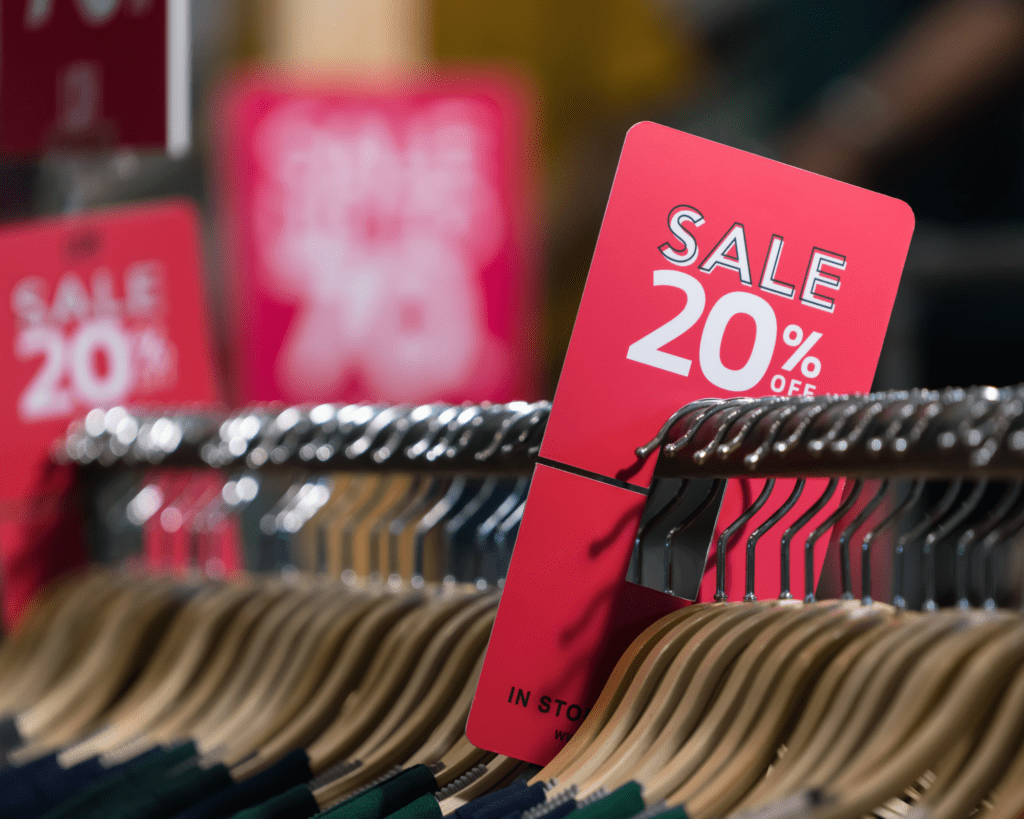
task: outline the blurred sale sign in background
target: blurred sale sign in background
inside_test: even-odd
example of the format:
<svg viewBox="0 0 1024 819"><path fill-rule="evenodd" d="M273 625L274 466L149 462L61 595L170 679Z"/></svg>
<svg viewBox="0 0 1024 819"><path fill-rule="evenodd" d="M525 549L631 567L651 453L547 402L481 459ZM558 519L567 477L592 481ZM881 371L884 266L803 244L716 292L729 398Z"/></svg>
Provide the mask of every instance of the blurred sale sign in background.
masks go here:
<svg viewBox="0 0 1024 819"><path fill-rule="evenodd" d="M234 374L238 400L340 401L383 400L398 402L522 399L536 394L536 356L529 354L536 307L528 235L530 185L525 160L527 145L522 98L515 85L490 77L442 77L376 86L294 86L282 81L250 79L237 82L225 96L221 129L225 137L226 222L235 278Z"/></svg>
<svg viewBox="0 0 1024 819"><path fill-rule="evenodd" d="M190 143L189 66L189 0L5 0L0 6L0 152L9 155L36 155L67 144L110 148L124 146L167 149L173 156L186 152Z"/></svg>
<svg viewBox="0 0 1024 819"><path fill-rule="evenodd" d="M81 558L80 545L69 540L81 527L64 527L54 548L43 548L47 535L71 509L64 493L71 481L68 470L50 463L51 448L72 421L94 408L147 404L167 405L214 404L220 401L199 266L199 233L195 213L190 205L174 202L25 223L0 230L0 292L3 298L0 320L0 420L6 439L0 471L0 546L7 616L16 612L39 583ZM114 426L110 434L132 433Z"/></svg>

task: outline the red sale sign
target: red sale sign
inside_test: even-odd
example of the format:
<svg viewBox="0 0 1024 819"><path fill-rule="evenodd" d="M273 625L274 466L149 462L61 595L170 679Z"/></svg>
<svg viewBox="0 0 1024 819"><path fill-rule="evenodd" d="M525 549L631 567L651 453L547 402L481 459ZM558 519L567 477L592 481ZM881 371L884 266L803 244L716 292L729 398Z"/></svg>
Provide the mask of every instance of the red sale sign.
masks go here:
<svg viewBox="0 0 1024 819"><path fill-rule="evenodd" d="M70 510L62 494L69 487L70 471L50 465L49 451L71 421L95 407L138 404L220 403L198 262L200 253L197 219L190 205L171 203L39 221L0 230L0 371L6 375L0 387L0 423L8 435L0 475L0 559L3 563L4 601L8 617L16 612L39 583L82 558L74 524L60 523Z"/></svg>
<svg viewBox="0 0 1024 819"><path fill-rule="evenodd" d="M380 400L402 402L523 399L536 393L536 373L531 341L536 312L526 219L528 200L523 107L513 86L490 78L441 77L378 87L306 87L255 79L240 83L229 92L224 106L226 222L235 269L237 312L234 349L237 400L341 401Z"/></svg>
<svg viewBox="0 0 1024 819"><path fill-rule="evenodd" d="M674 410L699 397L863 391L870 387L913 228L913 215L905 203L650 123L640 123L627 136L541 451L545 465L537 467L469 723L469 736L476 745L542 765L555 755L592 705L612 664L641 629L687 601L634 585L625 578L655 462L635 455ZM779 594L779 534L822 495L822 481L809 481L799 503L757 546L756 595L769 599ZM759 495L763 480L729 484L714 539ZM771 499L729 545L739 544L789 497L792 481L778 481ZM726 551L728 599L743 598L744 549ZM713 551L697 600L713 600L715 575ZM838 492L804 531L818 526L839 504ZM793 573L793 594L804 592L802 574ZM824 559L823 548L811 556L817 571Z"/></svg>
<svg viewBox="0 0 1024 819"><path fill-rule="evenodd" d="M189 146L189 43L188 0L5 0L0 7L0 152L9 155L35 155L63 145L87 145L107 149L119 146L165 147L173 154L183 153Z"/></svg>

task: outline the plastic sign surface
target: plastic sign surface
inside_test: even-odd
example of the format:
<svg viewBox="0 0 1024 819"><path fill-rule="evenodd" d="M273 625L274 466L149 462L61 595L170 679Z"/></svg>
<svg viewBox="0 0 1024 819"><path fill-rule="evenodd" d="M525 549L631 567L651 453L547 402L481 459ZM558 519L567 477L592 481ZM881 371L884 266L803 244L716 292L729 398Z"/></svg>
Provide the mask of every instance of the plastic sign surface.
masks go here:
<svg viewBox="0 0 1024 819"><path fill-rule="evenodd" d="M307 86L255 78L238 82L225 97L223 109L225 212L238 297L233 345L236 400L341 401L383 400L393 402L512 400L532 398L537 389L531 325L537 312L529 249L530 186L521 94L501 79L456 76L374 86Z"/></svg>
<svg viewBox="0 0 1024 819"><path fill-rule="evenodd" d="M713 396L807 395L869 390L914 226L913 214L905 203L651 123L640 123L627 136L541 450L546 465L537 467L469 723L469 738L478 746L542 765L550 760L582 721L618 656L644 627L687 601L629 583L625 577L656 458L639 461L634 448L649 441L672 412L692 400ZM778 534L820 496L823 481L809 481L799 504L758 544L756 586L758 597L779 596ZM716 536L761 492L762 480L730 482L718 521ZM727 553L727 591L731 601L743 598L744 550L738 546ZM739 544L788 497L792 481L779 481L769 501L732 542ZM697 600L712 600L715 577L713 548ZM794 555L793 594L803 594L802 555ZM839 504L839 492L804 532L819 524ZM824 539L814 559L818 572L824 557Z"/></svg>
<svg viewBox="0 0 1024 819"><path fill-rule="evenodd" d="M190 142L189 63L189 0L4 0L0 9L0 153L21 156L38 155L62 145L90 145L104 150L116 147L165 148L175 156L185 152Z"/></svg>
<svg viewBox="0 0 1024 819"><path fill-rule="evenodd" d="M26 223L0 230L0 373L0 424L7 438L0 474L0 559L3 563L4 600L8 615L16 611L38 584L82 557L74 542L75 526L64 527L51 544L44 535L48 525L57 525L68 506L62 494L69 485L70 471L50 464L50 448L64 434L70 421L97 407L152 404L165 406L220 403L199 264L200 254L197 217L189 204L168 203Z"/></svg>

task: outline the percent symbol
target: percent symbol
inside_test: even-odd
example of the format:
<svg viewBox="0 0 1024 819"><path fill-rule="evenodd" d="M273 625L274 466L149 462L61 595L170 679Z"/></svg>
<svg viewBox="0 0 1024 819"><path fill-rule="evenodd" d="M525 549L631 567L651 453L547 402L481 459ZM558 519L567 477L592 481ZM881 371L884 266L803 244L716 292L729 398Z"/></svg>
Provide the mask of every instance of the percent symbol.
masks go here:
<svg viewBox="0 0 1024 819"><path fill-rule="evenodd" d="M789 358L782 366L782 371L791 372L799 363L801 373L807 378L816 378L821 372L821 363L818 357L807 355L822 337L821 333L813 331L805 338L802 328L792 323L783 330L783 341L788 346L797 348Z"/></svg>

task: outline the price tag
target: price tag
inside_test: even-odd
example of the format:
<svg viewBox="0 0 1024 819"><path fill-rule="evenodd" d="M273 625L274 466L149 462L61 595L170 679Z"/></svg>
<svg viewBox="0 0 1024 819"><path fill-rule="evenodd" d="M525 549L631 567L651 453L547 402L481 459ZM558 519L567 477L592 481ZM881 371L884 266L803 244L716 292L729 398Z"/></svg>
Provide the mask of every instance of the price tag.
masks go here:
<svg viewBox="0 0 1024 819"><path fill-rule="evenodd" d="M529 237L531 179L526 170L527 140L522 92L500 77L449 76L373 86L302 86L253 78L236 83L223 102L227 216L238 299L233 348L236 400L343 401L383 400L399 403L521 400L537 395L537 371L531 342L536 303Z"/></svg>
<svg viewBox="0 0 1024 819"><path fill-rule="evenodd" d="M189 60L189 0L5 0L0 9L0 153L30 157L64 145L85 145L106 149L122 146L153 148L165 146L171 155L182 155L190 145Z"/></svg>
<svg viewBox="0 0 1024 819"><path fill-rule="evenodd" d="M625 576L656 458L638 461L634 448L650 440L670 413L689 401L711 396L804 395L869 390L913 229L913 214L905 203L650 123L640 123L627 136L541 450L542 464L536 471L467 731L475 745L540 764L549 761L578 727L618 656L645 626L686 602L627 582ZM778 535L821 494L810 481L799 505L758 546L757 594L776 598L779 590ZM761 481L737 481L727 490L715 536L757 496ZM742 598L743 556L740 548L728 555L728 598ZM771 501L752 519L738 541L780 506L790 489L780 480ZM706 571L699 600L712 599L714 570ZM838 502L838 495L811 525L816 525ZM792 592L803 591L796 575Z"/></svg>
<svg viewBox="0 0 1024 819"><path fill-rule="evenodd" d="M34 528L53 526L69 508L62 494L69 486L70 470L51 466L48 452L72 420L94 407L140 404L220 403L199 268L198 224L193 209L184 203L169 203L30 223L0 230L0 370L6 375L0 387L0 425L7 439L0 475L0 514L10 525L0 528L0 552L4 581L4 602L8 616L14 615L39 583L82 558L82 552L68 546L76 527L65 527L62 548L51 553L40 548L41 540L15 521L32 519Z"/></svg>

